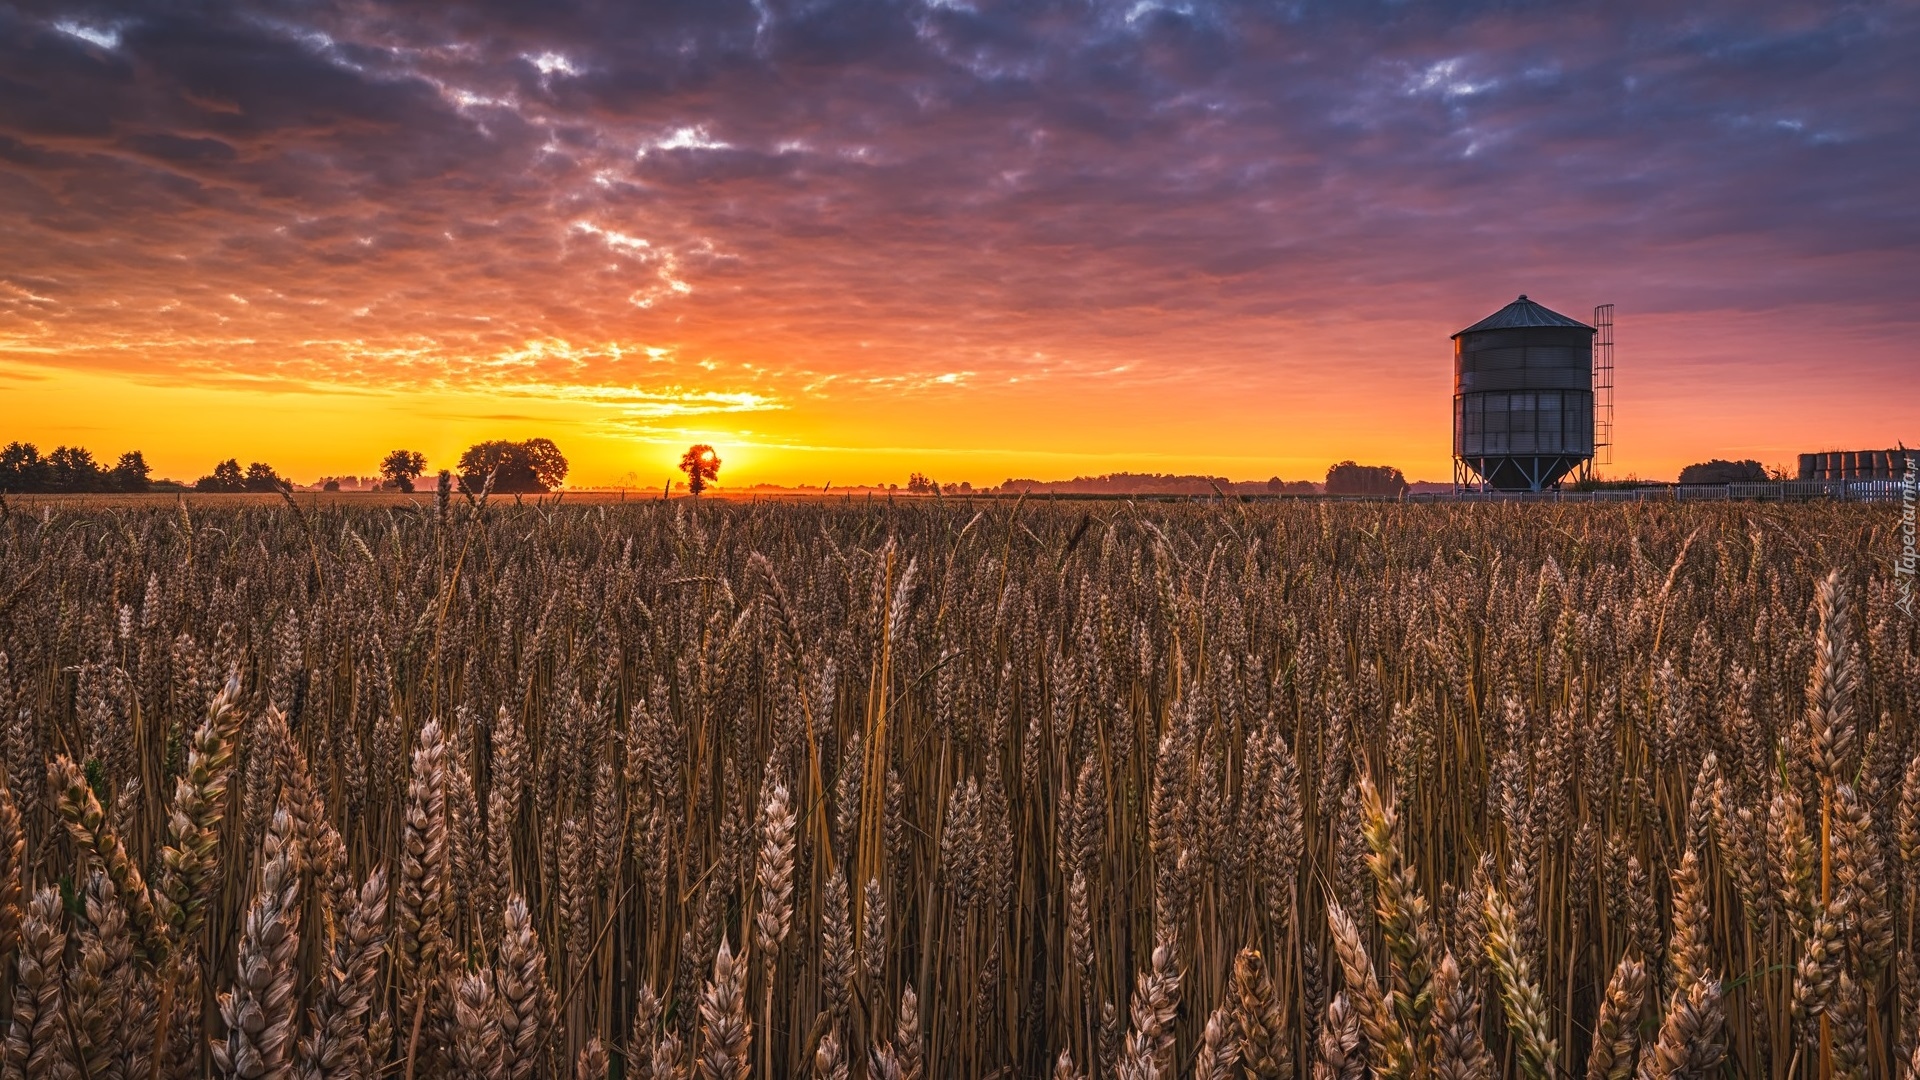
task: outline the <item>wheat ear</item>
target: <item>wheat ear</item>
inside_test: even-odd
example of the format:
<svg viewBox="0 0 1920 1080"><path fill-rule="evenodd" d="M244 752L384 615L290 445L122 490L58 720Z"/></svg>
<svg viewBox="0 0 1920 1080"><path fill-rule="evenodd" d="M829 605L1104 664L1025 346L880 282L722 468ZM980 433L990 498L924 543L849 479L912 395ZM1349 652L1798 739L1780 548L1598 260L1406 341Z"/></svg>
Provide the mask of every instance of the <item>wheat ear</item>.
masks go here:
<svg viewBox="0 0 1920 1080"><path fill-rule="evenodd" d="M1328 919L1334 947L1346 980L1346 987L1366 1038L1368 1062L1376 1075L1387 1080L1401 1080L1412 1075L1415 1062L1409 1037L1381 988L1357 926L1334 897L1328 896Z"/></svg>
<svg viewBox="0 0 1920 1080"><path fill-rule="evenodd" d="M1724 1021L1720 983L1708 976L1693 982L1684 994L1676 993L1664 1017L1656 1041L1642 1056L1637 1074L1638 1080L1704 1080L1715 1075L1723 1053L1719 1038Z"/></svg>
<svg viewBox="0 0 1920 1080"><path fill-rule="evenodd" d="M1465 979L1451 952L1443 953L1433 979L1434 1005L1430 1019L1431 1074L1434 1080L1477 1080L1493 1075L1494 1067L1482 1040L1480 1024L1481 1005L1477 995Z"/></svg>
<svg viewBox="0 0 1920 1080"><path fill-rule="evenodd" d="M1238 1042L1231 1036L1232 1026L1227 1007L1223 1004L1216 1007L1210 1015L1203 1029L1200 1046L1191 1073L1193 1080L1234 1080L1239 1057Z"/></svg>
<svg viewBox="0 0 1920 1080"><path fill-rule="evenodd" d="M1364 1040L1359 1019L1353 1010L1347 991L1341 990L1328 1003L1317 1042L1312 1071L1312 1080L1362 1080L1366 1075Z"/></svg>
<svg viewBox="0 0 1920 1080"><path fill-rule="evenodd" d="M816 1049L812 1066L812 1077L816 1080L848 1080L849 1066L837 1035L829 1029L822 1036Z"/></svg>
<svg viewBox="0 0 1920 1080"><path fill-rule="evenodd" d="M1384 800L1369 777L1361 775L1360 784L1363 834L1369 850L1367 862L1375 883L1376 908L1390 963L1393 1006L1407 1032L1415 1036L1425 1029L1427 1017L1433 1007L1432 974L1437 952L1426 900L1417 887L1412 869L1405 864L1397 839L1397 812L1390 798Z"/></svg>
<svg viewBox="0 0 1920 1080"><path fill-rule="evenodd" d="M1638 1041L1638 1025L1649 981L1645 965L1630 957L1623 957L1616 967L1608 985L1595 1028L1586 1074L1587 1080L1625 1080L1633 1074L1635 1052Z"/></svg>
<svg viewBox="0 0 1920 1080"><path fill-rule="evenodd" d="M185 774L176 780L173 801L168 816L167 841L160 851L159 891L155 902L164 906L166 918L178 942L186 943L202 926L218 868L222 824L226 808L228 787L234 763L233 750L242 717L234 705L241 689L236 675L210 700L204 717L194 731L188 748Z"/></svg>
<svg viewBox="0 0 1920 1080"><path fill-rule="evenodd" d="M168 949L165 925L158 918L142 873L115 833L83 770L65 755L59 755L49 769L53 784L59 794L59 810L76 845L97 858L113 881L142 954L155 966L165 961Z"/></svg>
<svg viewBox="0 0 1920 1080"><path fill-rule="evenodd" d="M496 967L496 985L500 1001L501 1023L509 1080L526 1080L535 1074L543 1049L554 1028L553 1000L546 969L546 955L533 925L525 898L516 893L509 898L503 917L504 930Z"/></svg>
<svg viewBox="0 0 1920 1080"><path fill-rule="evenodd" d="M385 952L388 898L385 868L376 868L361 888L334 942L311 1014L308 1033L299 1043L301 1080L370 1080L372 1073L367 1028L380 961Z"/></svg>
<svg viewBox="0 0 1920 1080"><path fill-rule="evenodd" d="M23 914L21 903L24 875L25 837L19 811L6 784L0 782L0 968L7 963L19 941Z"/></svg>
<svg viewBox="0 0 1920 1080"><path fill-rule="evenodd" d="M589 1039L576 1058L573 1075L575 1080L608 1080L610 1065L609 1055L597 1035Z"/></svg>
<svg viewBox="0 0 1920 1080"><path fill-rule="evenodd" d="M1257 950L1246 946L1235 957L1231 986L1231 1012L1239 1059L1249 1080L1270 1080L1294 1074L1291 1040L1287 1028L1287 1013L1280 1008L1262 956Z"/></svg>
<svg viewBox="0 0 1920 1080"><path fill-rule="evenodd" d="M62 1059L65 1046L61 972L67 940L63 927L63 911L59 892L51 886L37 891L29 905L22 924L11 1020L6 1040L4 1070L6 1080L47 1077Z"/></svg>
<svg viewBox="0 0 1920 1080"><path fill-rule="evenodd" d="M1520 1070L1533 1080L1553 1080L1559 1045L1552 1037L1545 998L1534 975L1531 960L1516 940L1515 917L1512 906L1499 889L1490 888L1485 902L1486 950L1500 983L1508 1030L1513 1039Z"/></svg>
<svg viewBox="0 0 1920 1080"><path fill-rule="evenodd" d="M700 1042L695 1067L699 1080L745 1080L749 1072L749 1048L752 1024L748 1019L745 995L748 960L745 949L736 958L724 937L715 958L712 977L705 988L699 1004Z"/></svg>
<svg viewBox="0 0 1920 1080"><path fill-rule="evenodd" d="M213 1044L213 1056L220 1075L248 1080L291 1080L292 1052L298 1012L298 973L295 963L299 948L299 857L293 817L284 802L275 811L262 842L260 880L246 915L237 952L237 977L233 990L220 996L220 1011L228 1029L226 1038Z"/></svg>

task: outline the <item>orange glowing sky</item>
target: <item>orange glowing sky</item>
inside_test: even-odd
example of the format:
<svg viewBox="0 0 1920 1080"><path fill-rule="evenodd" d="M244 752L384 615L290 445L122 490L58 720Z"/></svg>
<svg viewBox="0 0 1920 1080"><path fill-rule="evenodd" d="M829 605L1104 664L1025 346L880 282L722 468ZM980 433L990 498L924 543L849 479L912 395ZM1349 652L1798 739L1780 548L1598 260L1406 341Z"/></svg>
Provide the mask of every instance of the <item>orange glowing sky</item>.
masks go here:
<svg viewBox="0 0 1920 1080"><path fill-rule="evenodd" d="M451 5L88 3L0 10L0 438L145 452L157 474L191 480L225 457L268 461L293 478L372 473L386 449L417 448L439 469L481 438L552 437L573 461L570 485L659 486L690 442L712 442L725 459L722 485L903 482L909 470L981 484L1127 470L1315 480L1341 458L1399 465L1411 480L1448 477L1451 334L1523 293L1573 317L1618 304L1617 453L1608 474L1666 478L1708 456L1790 465L1798 451L1914 442L1920 219L1909 193L1920 159L1920 19L1911 5L1706 4L1515 11L1499 5L1245 7L1227 4L786 3Z"/></svg>

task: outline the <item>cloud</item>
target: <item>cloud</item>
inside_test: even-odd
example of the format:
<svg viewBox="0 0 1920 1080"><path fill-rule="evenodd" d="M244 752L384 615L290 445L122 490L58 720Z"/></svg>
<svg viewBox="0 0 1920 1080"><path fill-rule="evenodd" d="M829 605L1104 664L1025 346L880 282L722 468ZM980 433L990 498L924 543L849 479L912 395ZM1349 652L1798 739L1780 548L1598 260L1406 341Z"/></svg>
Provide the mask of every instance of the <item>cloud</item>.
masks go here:
<svg viewBox="0 0 1920 1080"><path fill-rule="evenodd" d="M86 2L0 6L0 246L9 253L0 295L0 354L26 362L168 380L342 388L426 386L591 400L639 416L795 406L809 395L943 395L1038 383L1284 382L1316 361L1312 334L1383 319L1433 325L1430 349L1518 289L1650 314L1709 311L1780 320L1815 306L1892 330L1912 320L1910 284L1920 273L1920 214L1909 195L1920 157L1911 102L1920 98L1920 16L1911 5L1625 4L1599 9L1507 4L959 3L799 0L641 4L572 0L531 10L500 4Z"/></svg>

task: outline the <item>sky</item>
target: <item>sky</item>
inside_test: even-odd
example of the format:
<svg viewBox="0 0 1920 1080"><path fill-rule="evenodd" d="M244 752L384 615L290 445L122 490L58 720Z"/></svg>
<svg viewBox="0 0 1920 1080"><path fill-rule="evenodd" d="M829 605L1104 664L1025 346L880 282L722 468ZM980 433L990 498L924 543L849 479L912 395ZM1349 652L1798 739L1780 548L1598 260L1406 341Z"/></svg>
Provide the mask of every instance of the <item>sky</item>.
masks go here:
<svg viewBox="0 0 1920 1080"><path fill-rule="evenodd" d="M372 473L387 449L417 448L439 469L479 439L551 437L573 462L570 484L659 486L690 442L719 448L723 485L904 482L909 471L980 484L1126 471L1317 479L1339 459L1400 466L1411 480L1449 477L1452 334L1522 294L1584 321L1600 302L1618 305L1615 476L1662 478L1709 456L1791 465L1797 452L1920 443L1920 207L1920 3L1620 2L1616 3L837 0L293 0L258 2L0 2L0 438L144 452L158 474L190 479L227 457L268 461L293 478Z"/></svg>

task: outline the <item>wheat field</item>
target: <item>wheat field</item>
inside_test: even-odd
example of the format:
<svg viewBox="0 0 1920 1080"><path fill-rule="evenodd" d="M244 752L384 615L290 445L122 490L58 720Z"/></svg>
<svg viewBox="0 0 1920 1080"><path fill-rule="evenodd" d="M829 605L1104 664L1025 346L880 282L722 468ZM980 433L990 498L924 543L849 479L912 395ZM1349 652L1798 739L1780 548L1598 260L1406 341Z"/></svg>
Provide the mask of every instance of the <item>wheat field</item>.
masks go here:
<svg viewBox="0 0 1920 1080"><path fill-rule="evenodd" d="M551 1078L1313 1077L1913 1077L1920 1038L1920 633L1895 604L1893 511L1852 505L1651 507L827 500L811 503L481 504L459 498L395 506L219 504L10 508L0 514L0 701L6 782L0 790L0 1078Z"/></svg>

